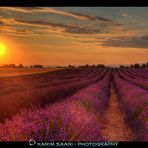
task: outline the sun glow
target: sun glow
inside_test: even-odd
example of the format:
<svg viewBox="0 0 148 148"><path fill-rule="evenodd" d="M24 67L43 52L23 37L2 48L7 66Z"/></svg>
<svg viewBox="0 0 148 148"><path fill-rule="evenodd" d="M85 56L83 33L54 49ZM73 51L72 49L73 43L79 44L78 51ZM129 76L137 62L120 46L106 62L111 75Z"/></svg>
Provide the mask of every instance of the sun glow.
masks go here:
<svg viewBox="0 0 148 148"><path fill-rule="evenodd" d="M6 46L2 43L0 43L0 56L1 56L5 55L6 51Z"/></svg>

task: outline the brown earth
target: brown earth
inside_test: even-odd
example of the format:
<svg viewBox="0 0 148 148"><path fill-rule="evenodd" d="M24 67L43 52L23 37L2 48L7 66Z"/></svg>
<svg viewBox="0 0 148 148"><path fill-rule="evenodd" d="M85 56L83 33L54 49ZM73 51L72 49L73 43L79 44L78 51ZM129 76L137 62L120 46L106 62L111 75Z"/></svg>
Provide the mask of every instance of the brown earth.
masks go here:
<svg viewBox="0 0 148 148"><path fill-rule="evenodd" d="M132 131L128 126L125 121L125 116L123 112L120 107L116 92L115 91L112 84L111 89L111 93L109 105L104 115L103 122L104 126L103 131L104 138L108 141L132 141L133 137L134 137L134 133Z"/></svg>

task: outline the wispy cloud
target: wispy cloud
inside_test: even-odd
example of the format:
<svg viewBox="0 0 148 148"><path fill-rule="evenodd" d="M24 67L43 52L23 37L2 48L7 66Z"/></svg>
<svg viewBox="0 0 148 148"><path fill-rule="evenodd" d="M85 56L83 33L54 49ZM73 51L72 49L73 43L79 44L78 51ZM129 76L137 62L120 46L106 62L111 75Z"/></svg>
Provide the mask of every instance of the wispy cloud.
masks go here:
<svg viewBox="0 0 148 148"><path fill-rule="evenodd" d="M85 19L94 20L106 22L112 22L112 20L104 18L105 17L100 17L96 16L88 15L80 13L72 12L67 12L70 14L75 16L84 18Z"/></svg>
<svg viewBox="0 0 148 148"><path fill-rule="evenodd" d="M7 17L1 16L0 17L0 27L1 25L0 31L7 34L23 36L36 36L34 37L41 35L49 36L50 34L54 34L54 36L59 35L63 36L68 35L65 37L72 37L76 39L76 42L83 43L87 43L98 44L97 41L99 41L99 44L103 43L104 46L120 46L119 40L118 43L111 38L105 40L105 37L111 37L115 34L119 34L121 32L125 32L125 26L113 20L106 18L98 16L83 14L84 13L72 12L68 11L68 12L55 9L56 8L40 7L2 7L0 10L2 9L6 12L13 11L20 12L19 17L16 16L18 15L8 15L7 13ZM40 14L45 13L49 14L50 13L54 13L60 15L69 16L79 20L76 21L76 23L74 19L72 23L68 23L63 20L57 21L53 19L47 19L41 18L44 16L42 15L38 15L38 18L34 18L34 13L38 13ZM24 16L30 15L28 16L30 17L23 17L24 12L28 14ZM102 39L100 40L96 40L96 37L100 37ZM89 21L89 24L85 23L85 20ZM125 45L121 45L122 46L127 46Z"/></svg>
<svg viewBox="0 0 148 148"><path fill-rule="evenodd" d="M85 17L80 15L74 14L71 12L67 12L58 10L53 8L43 7L3 7L0 9L13 11L24 13L52 13L68 16L73 17L77 19L83 19L81 20L86 19L88 18Z"/></svg>
<svg viewBox="0 0 148 148"><path fill-rule="evenodd" d="M34 11L43 10L44 7L0 7L0 10L4 12L13 11L24 13L33 13Z"/></svg>
<svg viewBox="0 0 148 148"><path fill-rule="evenodd" d="M141 36L134 36L128 37L130 36L125 36L113 38L111 38L102 42L104 43L102 44L103 46L118 47L134 48L148 48L148 35L145 35Z"/></svg>
<svg viewBox="0 0 148 148"><path fill-rule="evenodd" d="M114 22L113 20L98 16L89 15L81 13L76 12L72 12L68 11L68 12L55 9L56 8L40 7L1 7L0 9L6 11L6 10L9 11L14 11L24 13L53 13L62 15L67 16L69 16L77 19L84 20L102 21L103 22Z"/></svg>
<svg viewBox="0 0 148 148"><path fill-rule="evenodd" d="M44 26L52 28L56 28L62 31L62 32L74 34L96 34L102 32L98 29L88 28L88 27L77 25L69 25L58 23L49 22L34 20L28 20L16 19L15 21L20 23L34 26Z"/></svg>

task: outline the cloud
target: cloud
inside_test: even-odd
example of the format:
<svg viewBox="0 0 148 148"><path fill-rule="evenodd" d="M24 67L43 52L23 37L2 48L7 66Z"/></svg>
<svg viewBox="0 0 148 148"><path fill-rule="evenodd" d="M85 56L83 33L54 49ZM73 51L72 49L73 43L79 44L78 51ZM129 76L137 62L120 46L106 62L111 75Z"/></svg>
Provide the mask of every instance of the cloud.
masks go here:
<svg viewBox="0 0 148 148"><path fill-rule="evenodd" d="M73 12L71 12L61 11L56 9L44 7L45 8L39 9L37 7L36 11L35 9L33 10L34 12L47 13L53 13L62 15L67 16L68 16L81 20L89 19L87 18L86 17L82 15L78 15Z"/></svg>
<svg viewBox="0 0 148 148"><path fill-rule="evenodd" d="M67 25L59 23L55 23L42 21L34 20L28 20L16 19L15 21L19 23L25 24L33 26L43 26L50 27L55 29L56 28L63 32L67 33L76 34L95 34L100 33L102 32L98 29L95 29L91 28L78 25Z"/></svg>
<svg viewBox="0 0 148 148"><path fill-rule="evenodd" d="M22 19L6 18L2 17L0 23L1 29L0 27L1 32L8 34L14 35L16 34L21 35L22 33L22 36L27 35L30 33L30 35L35 35L39 34L46 35L52 32L53 33L64 35L65 33L68 35L94 35L98 33L99 33L103 32L99 29L79 25L65 24L59 23L55 23L47 21L37 20L26 20Z"/></svg>
<svg viewBox="0 0 148 148"><path fill-rule="evenodd" d="M38 25L40 26L41 25L45 26L44 25L46 26L57 27L64 27L65 25L58 23L47 22L43 21L35 20L27 20L19 19L15 19L16 22L18 22L26 24L33 25L33 26L35 25L39 26Z"/></svg>
<svg viewBox="0 0 148 148"><path fill-rule="evenodd" d="M72 17L77 19L84 20L92 20L96 21L109 22L114 22L111 20L103 17L88 15L84 14L75 12L70 12L69 10L69 12L58 10L53 8L43 7L1 7L0 9L5 10L15 11L23 13L53 13L63 15Z"/></svg>
<svg viewBox="0 0 148 148"><path fill-rule="evenodd" d="M81 13L71 12L67 12L70 14L75 16L84 18L85 19L94 20L106 22L112 22L112 20L104 18L105 17L100 17L96 16L86 15Z"/></svg>
<svg viewBox="0 0 148 148"><path fill-rule="evenodd" d="M102 42L104 43L102 45L104 46L119 47L134 48L148 48L148 35L142 35L144 36L140 36L134 37L136 36L130 37L123 37L111 38Z"/></svg>
<svg viewBox="0 0 148 148"><path fill-rule="evenodd" d="M88 15L80 13L74 12L69 12L58 10L54 8L42 7L1 7L0 10L5 10L3 11L7 13L7 18L2 19L2 20L0 23L1 27L3 25L11 26L19 28L20 27L29 27L35 30L38 27L43 27L41 28L44 32L45 28L45 27L49 29L48 30L53 32L60 33L79 34L84 34L91 35L103 33L107 33L105 32L111 33L117 31L122 31L124 27L123 26L123 25L118 23L114 21L103 17ZM61 20L62 23L58 23L46 21L42 21L43 19L43 15L40 15L40 14L45 13L49 14L52 13L53 13L61 15L68 16L75 18L79 20L89 20L90 23L87 25L87 23L80 22L78 23L82 25L64 24L64 20ZM31 19L33 20L29 20L29 18L33 18L34 14L39 14L38 16L40 17L42 17L37 20ZM19 13L20 11L20 14L15 16L16 15L9 15L13 13L10 11L15 11ZM25 20L26 14L24 18L23 19L22 13L27 13L28 16ZM91 21L96 21L95 23ZM33 26L36 26L34 29Z"/></svg>
<svg viewBox="0 0 148 148"><path fill-rule="evenodd" d="M43 7L4 7L0 8L1 9L10 11L14 11L24 13L33 13L31 14L36 13L41 13L39 14L44 13L52 13L68 16L73 17L77 19L82 19L82 20L87 18L82 16L81 16L67 12L58 10L53 8Z"/></svg>
<svg viewBox="0 0 148 148"><path fill-rule="evenodd" d="M0 25L2 26L6 26L13 23L14 19L9 18L11 19L9 19L2 16L0 16Z"/></svg>
<svg viewBox="0 0 148 148"><path fill-rule="evenodd" d="M22 36L31 34L33 31L30 31L32 30L26 28L26 30L23 25L16 21L15 19L11 18L7 18L0 16L0 27L1 25L0 30L1 33L7 35L5 34L10 35L22 35Z"/></svg>
<svg viewBox="0 0 148 148"><path fill-rule="evenodd" d="M51 37L51 35L55 36L70 37L76 39L79 37L83 39L81 43L91 43L89 40L90 38L94 38L93 39L97 36L102 36L100 35L106 34L110 36L112 34L116 34L124 31L124 25L120 24L115 21L102 17L101 17L74 12L67 12L46 7L2 7L0 10L3 9L9 13L2 17L0 15L0 27L1 25L0 31L4 33L3 34L24 36L41 37L41 35L45 37L46 36ZM73 20L68 22L68 20L64 21L66 19L57 20L59 21L52 19L45 19L44 17L44 13L48 13L46 14L53 13L68 16L78 19L77 21ZM13 15L12 11L15 11L19 13ZM83 41L85 37L89 39L86 41ZM38 18L34 17L34 14L37 14ZM38 16L38 12L39 14L43 13L43 15L39 15ZM86 20L90 21L86 23L85 20ZM24 13L28 13L25 16ZM92 44L94 44L93 40Z"/></svg>
<svg viewBox="0 0 148 148"><path fill-rule="evenodd" d="M14 11L24 13L33 13L33 10L37 10L40 8L38 7L0 7L0 10L3 11L7 12L10 11Z"/></svg>

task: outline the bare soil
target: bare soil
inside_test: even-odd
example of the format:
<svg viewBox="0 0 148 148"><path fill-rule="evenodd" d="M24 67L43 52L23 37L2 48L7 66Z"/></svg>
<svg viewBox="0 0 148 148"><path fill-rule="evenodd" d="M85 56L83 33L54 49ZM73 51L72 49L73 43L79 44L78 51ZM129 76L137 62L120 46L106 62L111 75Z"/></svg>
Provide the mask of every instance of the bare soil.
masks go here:
<svg viewBox="0 0 148 148"><path fill-rule="evenodd" d="M125 121L125 116L123 112L120 107L116 92L115 91L113 85L111 87L111 93L109 105L104 115L103 122L104 126L103 131L104 138L108 141L132 141L133 137L134 137L134 133L132 131L128 126Z"/></svg>

